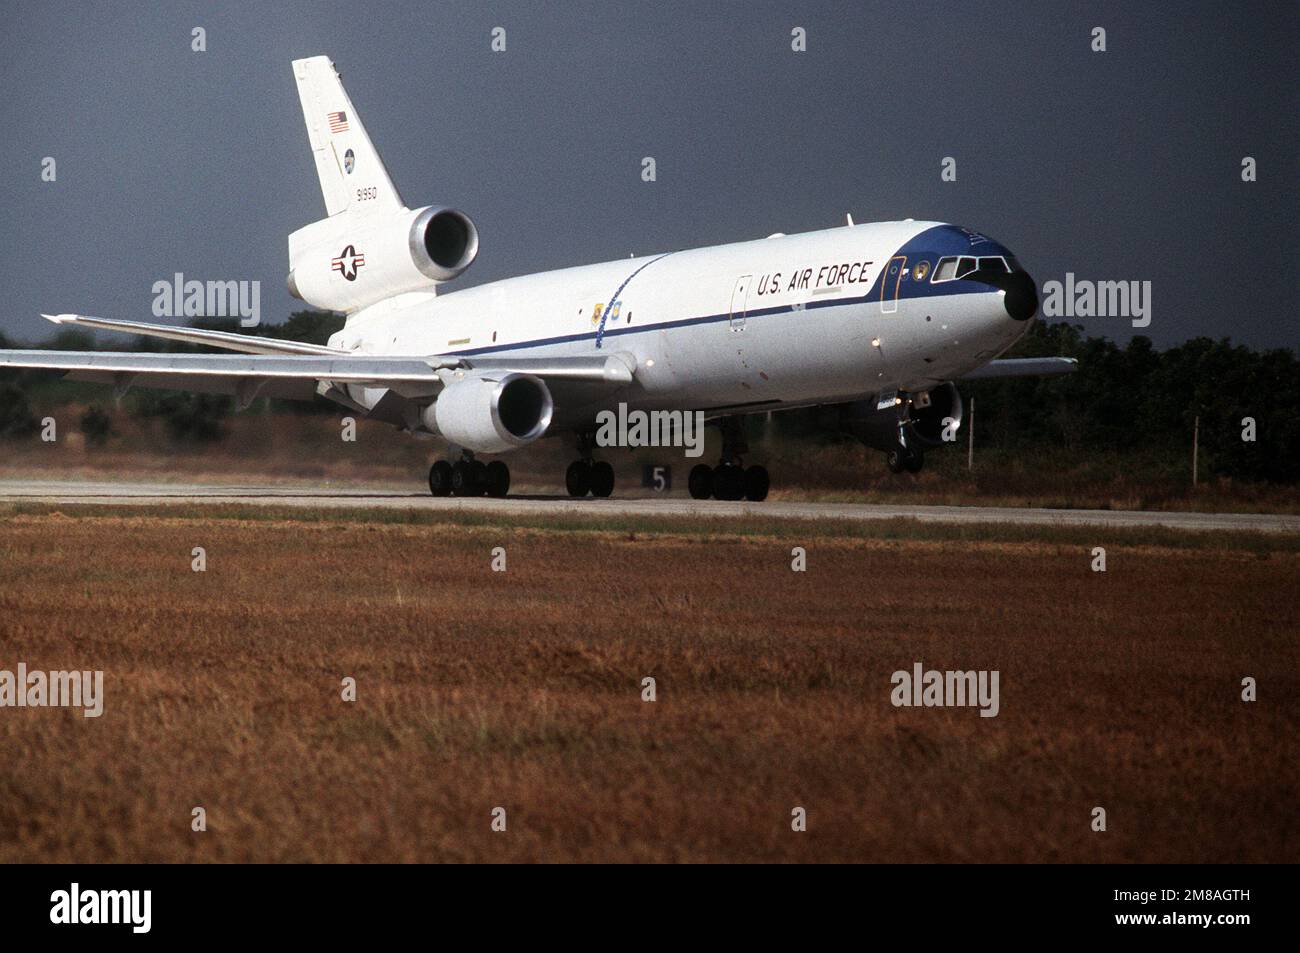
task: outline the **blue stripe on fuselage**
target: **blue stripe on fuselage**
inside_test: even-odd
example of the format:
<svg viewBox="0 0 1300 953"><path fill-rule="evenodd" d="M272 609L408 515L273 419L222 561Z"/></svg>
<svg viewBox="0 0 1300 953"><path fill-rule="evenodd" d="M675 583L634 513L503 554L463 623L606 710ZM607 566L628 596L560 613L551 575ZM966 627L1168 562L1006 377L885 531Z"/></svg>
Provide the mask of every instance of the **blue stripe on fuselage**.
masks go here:
<svg viewBox="0 0 1300 953"><path fill-rule="evenodd" d="M517 350L585 340L596 341L596 332L581 332L573 334L458 350L439 352L449 356L466 356ZM731 321L731 313L721 313L618 328L607 328L602 337L607 338L674 328ZM807 303L803 305L780 306L747 311L746 320L772 315L786 314L844 305L875 303L869 294ZM989 293L989 287L978 282L955 281L942 284L942 295Z"/></svg>

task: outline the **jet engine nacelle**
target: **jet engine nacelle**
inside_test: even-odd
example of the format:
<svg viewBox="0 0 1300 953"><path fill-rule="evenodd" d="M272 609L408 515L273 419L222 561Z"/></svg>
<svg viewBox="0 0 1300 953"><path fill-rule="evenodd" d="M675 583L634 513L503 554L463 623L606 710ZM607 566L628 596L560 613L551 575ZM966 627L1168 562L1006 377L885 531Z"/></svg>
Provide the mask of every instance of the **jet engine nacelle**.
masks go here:
<svg viewBox="0 0 1300 953"><path fill-rule="evenodd" d="M523 446L541 437L549 427L554 407L549 389L540 378L527 374L507 373L499 375L482 375L463 378L446 386L433 404L424 410L421 419L426 429L439 434L451 443L476 452L495 453Z"/></svg>
<svg viewBox="0 0 1300 953"><path fill-rule="evenodd" d="M291 294L312 305L329 310L354 311L394 295L414 291L429 290L460 275L475 260L479 244L478 233L471 219L459 210L432 206L410 211L355 216L351 212L307 226L290 236L291 270L287 280Z"/></svg>
<svg viewBox="0 0 1300 953"><path fill-rule="evenodd" d="M945 434L953 438L963 421L964 409L960 394L953 383L948 382L923 392L898 392L893 404L881 408L878 399L855 402L841 406L841 426L871 448L887 452L901 447L915 449L939 446L945 442Z"/></svg>

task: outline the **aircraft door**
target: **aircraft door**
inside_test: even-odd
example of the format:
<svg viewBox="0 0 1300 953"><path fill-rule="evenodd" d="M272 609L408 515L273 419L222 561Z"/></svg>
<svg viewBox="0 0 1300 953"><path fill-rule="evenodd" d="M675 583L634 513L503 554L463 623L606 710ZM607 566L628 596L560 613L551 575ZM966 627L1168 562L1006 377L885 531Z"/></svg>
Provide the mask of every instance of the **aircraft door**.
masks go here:
<svg viewBox="0 0 1300 953"><path fill-rule="evenodd" d="M738 278L731 297L730 320L730 328L734 331L742 330L745 326L747 307L747 299L749 288L752 282L752 275L746 275Z"/></svg>
<svg viewBox="0 0 1300 953"><path fill-rule="evenodd" d="M907 256L895 256L887 264L884 269L881 280L881 313L896 313L898 308L898 295L900 286L905 270Z"/></svg>

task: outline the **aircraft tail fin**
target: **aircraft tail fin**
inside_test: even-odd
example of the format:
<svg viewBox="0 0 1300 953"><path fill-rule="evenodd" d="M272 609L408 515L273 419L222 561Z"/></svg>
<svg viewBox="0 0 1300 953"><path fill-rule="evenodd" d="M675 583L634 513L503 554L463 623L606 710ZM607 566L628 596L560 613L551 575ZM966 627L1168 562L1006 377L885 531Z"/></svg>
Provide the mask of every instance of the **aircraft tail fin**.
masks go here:
<svg viewBox="0 0 1300 953"><path fill-rule="evenodd" d="M352 210L368 210L403 209L404 205L342 84L331 60L326 55L292 61L293 68L312 151L328 215L332 216Z"/></svg>

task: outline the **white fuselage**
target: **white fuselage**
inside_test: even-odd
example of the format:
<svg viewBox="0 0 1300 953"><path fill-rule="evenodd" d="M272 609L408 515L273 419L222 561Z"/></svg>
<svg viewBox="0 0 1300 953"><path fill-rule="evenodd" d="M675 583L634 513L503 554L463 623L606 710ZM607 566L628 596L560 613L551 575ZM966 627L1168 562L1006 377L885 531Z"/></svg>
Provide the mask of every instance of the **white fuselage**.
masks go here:
<svg viewBox="0 0 1300 953"><path fill-rule="evenodd" d="M421 295L398 298L356 314L330 344L368 354L542 357L605 352L627 354L635 364L635 382L616 394L585 401L572 395L558 407L552 431L584 427L598 410L621 401L636 409L666 408L743 413L860 399L892 390L922 390L970 371L999 355L1022 334L1030 322L1009 317L999 290L967 281L931 284L940 254L995 254L1006 251L986 236L940 223L905 221L857 225L565 269L503 280L433 298ZM915 270L925 261L920 282Z"/></svg>

